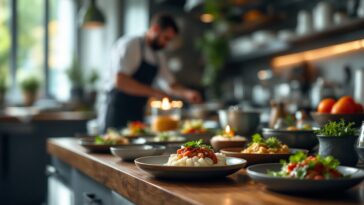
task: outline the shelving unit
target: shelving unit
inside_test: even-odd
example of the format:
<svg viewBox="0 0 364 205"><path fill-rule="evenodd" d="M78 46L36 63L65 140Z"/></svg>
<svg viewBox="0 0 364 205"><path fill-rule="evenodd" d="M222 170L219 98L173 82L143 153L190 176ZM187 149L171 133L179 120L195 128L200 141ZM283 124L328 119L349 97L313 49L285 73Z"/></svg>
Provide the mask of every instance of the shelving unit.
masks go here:
<svg viewBox="0 0 364 205"><path fill-rule="evenodd" d="M357 19L342 25L334 26L326 30L314 32L308 35L296 37L289 41L285 42L273 42L272 44L268 44L263 47L257 49L257 50L245 55L235 56L228 60L232 63L242 63L247 61L256 60L263 58L273 57L292 53L305 51L337 44L357 40L364 39L364 19Z"/></svg>

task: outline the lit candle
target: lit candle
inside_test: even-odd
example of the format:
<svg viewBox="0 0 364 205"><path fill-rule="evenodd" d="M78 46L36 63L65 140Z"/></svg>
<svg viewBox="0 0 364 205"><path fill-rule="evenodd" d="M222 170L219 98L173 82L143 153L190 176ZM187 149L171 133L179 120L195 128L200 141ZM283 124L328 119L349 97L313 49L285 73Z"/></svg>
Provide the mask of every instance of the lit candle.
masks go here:
<svg viewBox="0 0 364 205"><path fill-rule="evenodd" d="M156 108L164 110L169 110L173 108L182 108L183 106L183 105L182 101L171 101L167 98L163 98L162 101L156 100L151 102L151 106L152 108Z"/></svg>
<svg viewBox="0 0 364 205"><path fill-rule="evenodd" d="M228 124L225 128L224 135L224 136L229 137L234 137L235 133L234 132Z"/></svg>

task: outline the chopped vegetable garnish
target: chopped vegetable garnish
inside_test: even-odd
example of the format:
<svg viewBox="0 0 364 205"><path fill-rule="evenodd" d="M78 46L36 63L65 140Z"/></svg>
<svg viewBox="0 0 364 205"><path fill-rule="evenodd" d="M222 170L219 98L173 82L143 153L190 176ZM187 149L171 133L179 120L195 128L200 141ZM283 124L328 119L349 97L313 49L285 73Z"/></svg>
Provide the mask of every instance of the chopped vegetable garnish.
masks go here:
<svg viewBox="0 0 364 205"><path fill-rule="evenodd" d="M311 179L318 180L327 179L331 179L344 178L343 174L336 169L339 165L339 161L332 156L322 157L318 155L316 156L308 156L302 152L298 152L294 155L290 156L289 162L283 161L281 162L283 166L282 166L281 170L277 172L273 171L269 171L268 174L278 177L282 177L304 179Z"/></svg>

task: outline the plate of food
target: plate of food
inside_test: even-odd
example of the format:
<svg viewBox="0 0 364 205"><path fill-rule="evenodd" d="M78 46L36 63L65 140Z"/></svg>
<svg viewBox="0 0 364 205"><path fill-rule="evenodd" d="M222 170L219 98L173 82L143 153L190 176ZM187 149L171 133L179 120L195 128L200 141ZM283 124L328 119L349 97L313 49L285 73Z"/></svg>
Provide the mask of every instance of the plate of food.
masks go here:
<svg viewBox="0 0 364 205"><path fill-rule="evenodd" d="M265 139L262 138L260 134L256 134L252 136L252 141L246 148L240 147L242 148L225 148L220 151L227 156L232 157L236 157L245 159L249 165L255 164L266 163L278 162L283 159L288 159L290 155L291 155L299 151L307 153L307 150L290 148L285 144L284 144L276 138L272 137Z"/></svg>
<svg viewBox="0 0 364 205"><path fill-rule="evenodd" d="M199 119L193 119L191 120L185 120L183 124L179 134L180 135L187 138L187 140L197 140L202 139L204 143L209 143L211 138L216 134L210 129L207 129L204 125L204 124L203 120Z"/></svg>
<svg viewBox="0 0 364 205"><path fill-rule="evenodd" d="M88 137L80 138L78 142L79 142L79 144L87 149L92 152L110 152L110 147L112 146L129 144L129 140L126 138L122 136L117 132L114 130L109 129L105 135L92 137Z"/></svg>
<svg viewBox="0 0 364 205"><path fill-rule="evenodd" d="M211 138L210 142L212 146L215 150L220 150L224 148L239 147L244 147L247 142L247 140L245 137L234 134L236 133L229 127L231 126L227 125L224 131L221 131L216 135Z"/></svg>
<svg viewBox="0 0 364 205"><path fill-rule="evenodd" d="M136 166L152 175L152 176L160 178L181 179L201 179L223 177L234 173L244 167L246 163L246 160L232 157L226 157L220 153L214 153L213 149L209 146L204 144L202 140L186 142L175 154L160 156L143 157L135 160Z"/></svg>
<svg viewBox="0 0 364 205"><path fill-rule="evenodd" d="M152 138L139 138L135 140L134 139L134 143L139 144L180 144L180 145L186 142L187 141L185 137L179 136L174 132L164 132L160 133Z"/></svg>
<svg viewBox="0 0 364 205"><path fill-rule="evenodd" d="M291 156L288 162L262 164L249 166L247 169L247 174L255 181L265 184L268 189L275 191L291 193L320 193L325 192L330 193L334 191L344 191L351 188L360 183L364 180L364 170L352 167L340 166L338 161L331 156L324 157L318 156L307 156L304 152L299 152Z"/></svg>
<svg viewBox="0 0 364 205"><path fill-rule="evenodd" d="M128 138L145 137L150 137L154 136L154 134L150 128L145 124L143 122L137 121L132 121L127 124L127 127L123 128L121 131L121 135Z"/></svg>

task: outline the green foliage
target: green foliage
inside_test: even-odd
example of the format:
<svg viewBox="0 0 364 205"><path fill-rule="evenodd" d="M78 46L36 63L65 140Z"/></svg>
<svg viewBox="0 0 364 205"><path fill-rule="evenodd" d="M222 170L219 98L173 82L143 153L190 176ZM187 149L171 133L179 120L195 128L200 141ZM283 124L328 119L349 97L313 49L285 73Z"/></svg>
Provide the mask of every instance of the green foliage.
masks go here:
<svg viewBox="0 0 364 205"><path fill-rule="evenodd" d="M96 89L96 84L99 79L100 78L98 73L96 69L93 69L90 73L86 80L86 84L92 89Z"/></svg>
<svg viewBox="0 0 364 205"><path fill-rule="evenodd" d="M77 58L74 58L71 66L66 72L67 75L71 83L74 88L82 88L84 85L84 77L82 71L82 69L79 62L78 62Z"/></svg>
<svg viewBox="0 0 364 205"><path fill-rule="evenodd" d="M23 92L29 92L35 94L38 90L40 86L41 83L39 79L33 76L29 76L21 81L20 86Z"/></svg>
<svg viewBox="0 0 364 205"><path fill-rule="evenodd" d="M324 125L325 126L321 128L318 130L314 132L319 135L332 137L337 136L355 136L357 133L357 131L354 127L353 129L354 124L355 123L351 122L346 123L342 118L339 122L331 121L328 123Z"/></svg>
<svg viewBox="0 0 364 205"><path fill-rule="evenodd" d="M183 146L183 147L200 148L205 148L212 149L212 147L208 145L204 144L203 145L203 141L204 140L200 139L196 141L192 141L186 142Z"/></svg>
<svg viewBox="0 0 364 205"><path fill-rule="evenodd" d="M270 148L277 148L281 147L282 143L275 137L270 137L265 140L263 138L260 134L257 133L252 136L252 142L249 146L253 143L258 143L256 144L264 145Z"/></svg>
<svg viewBox="0 0 364 205"><path fill-rule="evenodd" d="M97 71L94 69L93 69L90 74L87 81L90 85L94 85L99 79L99 75Z"/></svg>
<svg viewBox="0 0 364 205"><path fill-rule="evenodd" d="M7 88L7 75L5 71L4 70L0 70L0 93L5 93Z"/></svg>
<svg viewBox="0 0 364 205"><path fill-rule="evenodd" d="M228 44L227 40L225 36L219 35L211 31L204 34L202 38L197 42L198 47L202 52L205 60L206 66L204 72L202 81L205 86L210 86L217 82L218 76L225 63L226 58L229 52Z"/></svg>

